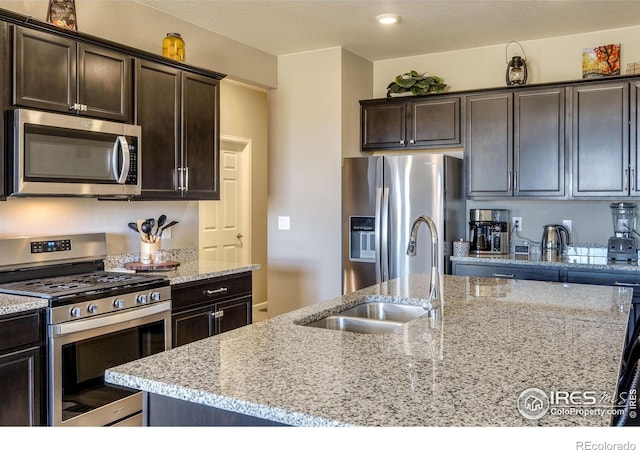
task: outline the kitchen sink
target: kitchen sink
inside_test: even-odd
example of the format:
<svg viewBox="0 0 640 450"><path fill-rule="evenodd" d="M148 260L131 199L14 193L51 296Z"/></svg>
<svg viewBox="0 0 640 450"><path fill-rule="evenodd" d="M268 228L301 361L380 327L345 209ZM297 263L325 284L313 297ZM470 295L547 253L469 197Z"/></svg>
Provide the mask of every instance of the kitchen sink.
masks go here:
<svg viewBox="0 0 640 450"><path fill-rule="evenodd" d="M390 333L407 322L427 314L433 317L436 313L436 309L426 309L418 305L410 305L380 302L372 302L368 303L364 303L305 325L307 326L366 334L379 334Z"/></svg>
<svg viewBox="0 0 640 450"><path fill-rule="evenodd" d="M410 305L379 302L372 302L355 306L340 313L341 316L350 316L377 320L382 321L407 322L428 313L430 311L418 305Z"/></svg>
<svg viewBox="0 0 640 450"><path fill-rule="evenodd" d="M390 333L403 324L402 322L386 321L356 317L340 316L330 316L309 324L308 326L323 328L331 330L346 331L365 334L377 334Z"/></svg>

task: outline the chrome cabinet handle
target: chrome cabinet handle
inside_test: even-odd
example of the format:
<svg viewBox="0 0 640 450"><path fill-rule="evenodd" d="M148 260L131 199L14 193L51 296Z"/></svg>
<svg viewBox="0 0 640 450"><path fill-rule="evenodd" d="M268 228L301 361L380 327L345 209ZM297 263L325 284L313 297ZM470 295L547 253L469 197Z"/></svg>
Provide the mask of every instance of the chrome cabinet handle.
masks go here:
<svg viewBox="0 0 640 450"><path fill-rule="evenodd" d="M499 278L514 278L517 276L514 274L508 274L494 273L493 276Z"/></svg>
<svg viewBox="0 0 640 450"><path fill-rule="evenodd" d="M204 291L205 294L209 296L223 293L227 293L228 289L229 288L223 287L221 288L220 288L212 290L208 290Z"/></svg>
<svg viewBox="0 0 640 450"><path fill-rule="evenodd" d="M184 168L180 167L177 169L178 173L178 185L177 189L180 191L184 191L185 190L184 185Z"/></svg>
<svg viewBox="0 0 640 450"><path fill-rule="evenodd" d="M637 283L620 282L616 281L615 283L614 281L614 286L633 287L640 287L640 283L636 282Z"/></svg>
<svg viewBox="0 0 640 450"><path fill-rule="evenodd" d="M628 175L628 169L624 169L624 179L623 183L624 187L625 190L629 190L629 185L630 183Z"/></svg>
<svg viewBox="0 0 640 450"><path fill-rule="evenodd" d="M181 191L188 191L189 189L189 168L187 167L182 167L177 169L179 174L179 183L178 190Z"/></svg>
<svg viewBox="0 0 640 450"><path fill-rule="evenodd" d="M221 311L218 311L211 313L211 316L216 319L221 318L224 316L224 310L219 310Z"/></svg>
<svg viewBox="0 0 640 450"><path fill-rule="evenodd" d="M78 103L75 103L69 107L70 110L75 111L81 111L86 112L88 109L87 105L82 104Z"/></svg>

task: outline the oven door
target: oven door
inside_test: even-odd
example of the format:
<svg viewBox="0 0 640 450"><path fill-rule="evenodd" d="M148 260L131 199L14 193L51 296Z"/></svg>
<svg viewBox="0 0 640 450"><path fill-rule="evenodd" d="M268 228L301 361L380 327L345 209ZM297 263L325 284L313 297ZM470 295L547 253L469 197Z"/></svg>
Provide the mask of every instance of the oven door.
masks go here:
<svg viewBox="0 0 640 450"><path fill-rule="evenodd" d="M141 424L142 396L141 392L108 385L104 383L104 371L109 368L169 349L171 340L171 301L166 301L99 317L48 326L49 350L49 426L93 426L116 425L121 422Z"/></svg>

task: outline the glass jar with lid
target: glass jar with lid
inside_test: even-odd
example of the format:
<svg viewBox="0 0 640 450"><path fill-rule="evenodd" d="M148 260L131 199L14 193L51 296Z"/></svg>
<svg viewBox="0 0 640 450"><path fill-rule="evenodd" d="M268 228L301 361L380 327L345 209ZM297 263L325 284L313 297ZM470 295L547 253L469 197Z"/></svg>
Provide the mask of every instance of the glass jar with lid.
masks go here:
<svg viewBox="0 0 640 450"><path fill-rule="evenodd" d="M164 57L170 58L181 62L185 62L185 45L184 41L179 33L168 33L162 42L162 53Z"/></svg>

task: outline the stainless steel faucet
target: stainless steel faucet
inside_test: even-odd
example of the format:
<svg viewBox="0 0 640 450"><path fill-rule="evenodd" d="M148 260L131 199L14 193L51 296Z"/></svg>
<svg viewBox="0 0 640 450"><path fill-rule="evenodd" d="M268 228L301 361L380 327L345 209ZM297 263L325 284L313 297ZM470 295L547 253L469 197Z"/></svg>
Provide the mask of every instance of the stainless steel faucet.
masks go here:
<svg viewBox="0 0 640 450"><path fill-rule="evenodd" d="M407 251L407 255L412 256L416 256L416 247L417 233L421 222L422 223L426 223L430 231L432 248L431 275L429 293L429 302L433 299L440 299L439 276L439 251L438 253L439 243L437 229L435 223L430 217L421 214L412 224Z"/></svg>

